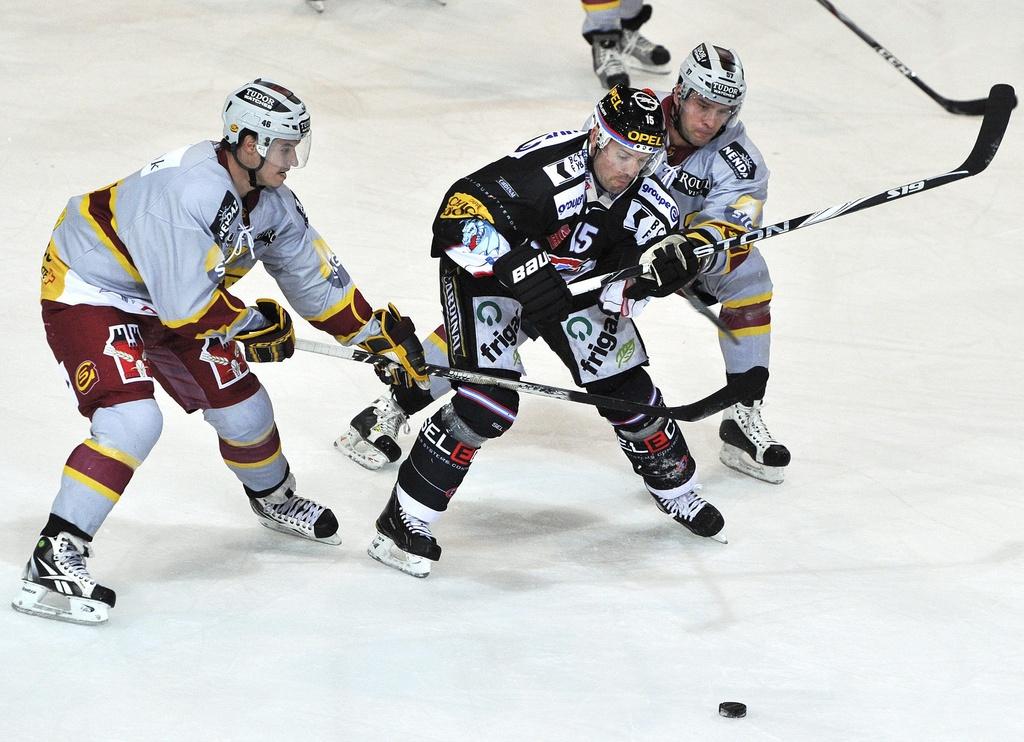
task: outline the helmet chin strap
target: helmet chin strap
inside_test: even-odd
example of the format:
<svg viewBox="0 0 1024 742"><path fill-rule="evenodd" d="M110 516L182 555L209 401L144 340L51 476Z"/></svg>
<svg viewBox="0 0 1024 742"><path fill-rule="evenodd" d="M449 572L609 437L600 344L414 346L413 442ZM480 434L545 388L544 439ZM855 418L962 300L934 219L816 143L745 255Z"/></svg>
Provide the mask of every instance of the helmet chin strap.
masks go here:
<svg viewBox="0 0 1024 742"><path fill-rule="evenodd" d="M247 172L250 186L254 189L262 189L262 186L258 185L256 179L256 174L262 167L265 163L265 157L261 155L259 163L255 168L249 168L240 161L237 155L238 142L230 146L232 156L239 167Z"/></svg>

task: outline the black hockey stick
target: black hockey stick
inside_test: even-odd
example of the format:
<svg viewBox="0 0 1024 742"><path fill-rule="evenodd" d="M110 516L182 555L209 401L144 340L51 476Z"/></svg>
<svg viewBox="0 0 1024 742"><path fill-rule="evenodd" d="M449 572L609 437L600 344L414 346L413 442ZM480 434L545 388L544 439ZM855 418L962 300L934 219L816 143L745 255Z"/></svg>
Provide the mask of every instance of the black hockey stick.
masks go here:
<svg viewBox="0 0 1024 742"><path fill-rule="evenodd" d="M987 99L961 100L951 100L940 95L924 82L907 66L859 27L828 0L816 0L825 8L879 54L884 59L947 111L954 114L971 115L981 115L985 113ZM1017 104L1015 98L1011 108Z"/></svg>
<svg viewBox="0 0 1024 742"><path fill-rule="evenodd" d="M957 168L948 172L889 189L880 193L762 227L694 249L698 257L708 256L739 246L747 245L841 216L860 211L976 175L985 170L996 154L1008 124L1010 114L1017 102L1013 87L1004 83L993 86L986 101L986 109L975 144L965 161ZM631 266L618 271L573 282L574 291L593 289L610 282L644 275L643 266Z"/></svg>
<svg viewBox="0 0 1024 742"><path fill-rule="evenodd" d="M646 414L686 421L697 421L721 411L742 400L751 398L767 381L767 371L762 367L755 367L712 394L694 403L670 407L648 405L580 391L515 380L483 373L427 364L426 370L429 375L462 382L502 387L519 392L613 409L632 414ZM297 339L294 346L300 350L374 365L381 369L400 365L391 359L361 350L336 344Z"/></svg>

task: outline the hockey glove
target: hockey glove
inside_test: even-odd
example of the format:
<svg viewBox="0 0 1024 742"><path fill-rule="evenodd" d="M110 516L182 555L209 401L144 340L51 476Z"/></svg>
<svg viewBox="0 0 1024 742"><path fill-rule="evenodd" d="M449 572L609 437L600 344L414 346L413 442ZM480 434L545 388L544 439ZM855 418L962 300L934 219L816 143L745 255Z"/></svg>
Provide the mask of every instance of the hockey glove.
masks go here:
<svg viewBox="0 0 1024 742"><path fill-rule="evenodd" d="M407 386L416 385L423 389L429 389L430 381L426 373L423 347L416 337L414 324L410 318L402 316L393 304L389 304L387 308L374 311L372 317L378 320L380 327L378 334L372 335L358 345L369 352L384 356L401 364L401 369L391 367L378 370L378 376L382 370L390 377L385 380L392 384Z"/></svg>
<svg viewBox="0 0 1024 742"><path fill-rule="evenodd" d="M567 286L551 262L548 251L534 249L524 246L509 252L493 263L494 276L523 307L523 314L537 324L561 321L567 317L572 307L572 295Z"/></svg>
<svg viewBox="0 0 1024 742"><path fill-rule="evenodd" d="M680 234L673 234L665 237L646 249L640 257L639 264L645 267L645 274L624 292L627 298L638 299L648 297L663 297L687 286L695 279L704 265L701 259L696 257L694 248L701 247L700 243L692 242L687 236Z"/></svg>
<svg viewBox="0 0 1024 742"><path fill-rule="evenodd" d="M270 324L265 327L236 335L234 339L243 345L245 359L249 362L276 362L285 360L293 355L295 348L295 334L291 318L285 309L273 299L261 298L256 301L256 308Z"/></svg>

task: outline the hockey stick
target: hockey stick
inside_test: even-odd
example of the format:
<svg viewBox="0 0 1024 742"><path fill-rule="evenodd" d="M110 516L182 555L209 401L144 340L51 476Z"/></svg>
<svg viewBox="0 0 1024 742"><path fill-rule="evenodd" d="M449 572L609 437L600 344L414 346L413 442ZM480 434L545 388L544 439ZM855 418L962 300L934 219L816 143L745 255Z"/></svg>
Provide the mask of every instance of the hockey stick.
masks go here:
<svg viewBox="0 0 1024 742"><path fill-rule="evenodd" d="M483 373L427 364L426 370L429 375L460 382L502 387L519 392L613 409L632 414L644 414L686 421L695 421L703 419L754 395L754 390L762 388L767 381L767 371L762 367L755 367L712 394L696 402L672 407L657 406L631 402L611 397L490 375ZM295 349L375 365L381 369L400 365L386 357L342 345L299 339L295 341Z"/></svg>
<svg viewBox="0 0 1024 742"><path fill-rule="evenodd" d="M879 54L883 58L949 113L967 115L981 115L985 113L987 99L961 100L951 100L940 95L925 83L907 66L859 27L828 0L816 0L825 8ZM1017 104L1015 99L1011 108Z"/></svg>
<svg viewBox="0 0 1024 742"><path fill-rule="evenodd" d="M993 86L986 101L986 109L975 144L965 161L956 169L894 188L866 197L755 229L695 249L696 256L702 257L722 252L738 246L744 246L848 214L860 211L976 175L985 170L996 154L1007 127L1011 112L1016 104L1016 97L1012 85L998 84ZM644 275L642 266L631 266L618 271L581 280L570 284L575 293L598 288L610 282Z"/></svg>

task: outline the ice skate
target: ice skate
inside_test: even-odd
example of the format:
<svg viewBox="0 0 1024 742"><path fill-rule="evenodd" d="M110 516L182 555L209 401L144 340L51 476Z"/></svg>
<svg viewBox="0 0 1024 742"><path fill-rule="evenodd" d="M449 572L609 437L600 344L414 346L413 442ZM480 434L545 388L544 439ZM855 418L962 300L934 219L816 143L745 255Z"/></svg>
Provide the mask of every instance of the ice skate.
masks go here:
<svg viewBox="0 0 1024 742"><path fill-rule="evenodd" d="M313 501L294 494L295 480L290 473L283 483L270 494L260 497L249 497L250 504L260 523L268 528L284 533L331 545L341 544L341 537L338 531L338 521L331 510Z"/></svg>
<svg viewBox="0 0 1024 742"><path fill-rule="evenodd" d="M375 560L413 576L423 578L429 575L432 561L437 561L441 553L441 548L431 533L429 524L405 512L398 500L397 493L394 488L386 506L376 522L377 535L368 549L368 554Z"/></svg>
<svg viewBox="0 0 1024 742"><path fill-rule="evenodd" d="M593 69L605 89L609 89L617 85L629 86L630 82L625 68L621 46L621 37L618 32L606 33L600 33L594 32L590 39L592 50Z"/></svg>
<svg viewBox="0 0 1024 742"><path fill-rule="evenodd" d="M41 536L23 572L21 589L12 601L12 608L23 613L80 624L99 624L108 620L108 610L114 606L116 597L114 591L96 583L88 571L84 560L93 554L90 543L62 531L55 537Z"/></svg>
<svg viewBox="0 0 1024 742"><path fill-rule="evenodd" d="M653 43L637 30L624 29L622 39L622 58L629 67L656 74L666 74L672 71L669 65L671 56L668 50L663 46Z"/></svg>
<svg viewBox="0 0 1024 742"><path fill-rule="evenodd" d="M790 462L790 452L785 446L773 438L761 416L761 401L757 400L751 405L739 403L726 410L720 426L719 435L723 442L719 458L725 465L737 471L767 482L777 484L783 482L785 469Z"/></svg>
<svg viewBox="0 0 1024 742"><path fill-rule="evenodd" d="M306 4L311 8L318 13L323 13L325 8L325 4L324 0L306 0Z"/></svg>
<svg viewBox="0 0 1024 742"><path fill-rule="evenodd" d="M402 453L397 441L400 432L409 433L408 417L396 401L389 395L383 395L352 419L349 430L334 442L335 447L342 453L365 468L372 470L378 470L387 464L398 460Z"/></svg>
<svg viewBox="0 0 1024 742"><path fill-rule="evenodd" d="M729 543L723 531L724 525L724 518L716 508L698 495L696 486L688 492L673 498L665 498L647 488L661 511L669 515L678 523L684 526L697 536L711 538L722 543ZM662 494L671 494L667 492Z"/></svg>

